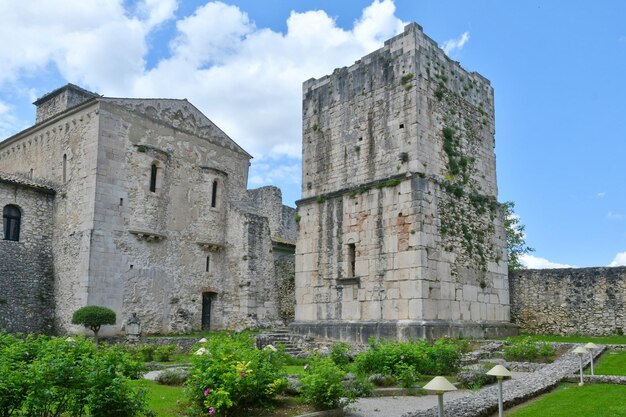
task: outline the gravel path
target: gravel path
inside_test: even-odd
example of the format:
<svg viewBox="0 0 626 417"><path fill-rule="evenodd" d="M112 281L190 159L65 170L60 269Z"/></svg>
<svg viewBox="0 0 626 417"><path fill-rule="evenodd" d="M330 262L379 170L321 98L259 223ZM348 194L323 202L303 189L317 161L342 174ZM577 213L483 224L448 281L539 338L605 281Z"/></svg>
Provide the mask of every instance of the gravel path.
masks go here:
<svg viewBox="0 0 626 417"><path fill-rule="evenodd" d="M407 396L377 397L361 398L356 402L350 405L345 408L345 417L399 417L406 413L421 410L426 410L437 405L438 400L436 395L426 395L424 396ZM456 399L471 395L472 391L462 390L444 394L444 408L447 403Z"/></svg>
<svg viewBox="0 0 626 417"><path fill-rule="evenodd" d="M414 396L374 397L366 398L361 398L356 402L346 407L346 417L400 417L408 413L428 410L437 406L438 396L434 395ZM444 394L444 409L453 402L463 398L475 395L476 391L464 390L459 390ZM512 379L518 379L530 374L523 372L513 372Z"/></svg>

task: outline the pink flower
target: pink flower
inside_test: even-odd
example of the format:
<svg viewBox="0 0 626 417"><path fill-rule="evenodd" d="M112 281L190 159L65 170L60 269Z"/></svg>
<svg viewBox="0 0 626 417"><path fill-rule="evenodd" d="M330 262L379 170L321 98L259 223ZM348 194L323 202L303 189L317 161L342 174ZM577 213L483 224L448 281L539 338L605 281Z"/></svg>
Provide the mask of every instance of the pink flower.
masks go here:
<svg viewBox="0 0 626 417"><path fill-rule="evenodd" d="M204 392L204 395L207 396L210 394L211 390L211 388L207 388Z"/></svg>
<svg viewBox="0 0 626 417"><path fill-rule="evenodd" d="M213 416L215 412L214 407L210 407L209 410L209 415L212 416Z"/></svg>
<svg viewBox="0 0 626 417"><path fill-rule="evenodd" d="M240 377L242 377L242 378L246 376L246 375L243 371L241 374L240 372Z"/></svg>

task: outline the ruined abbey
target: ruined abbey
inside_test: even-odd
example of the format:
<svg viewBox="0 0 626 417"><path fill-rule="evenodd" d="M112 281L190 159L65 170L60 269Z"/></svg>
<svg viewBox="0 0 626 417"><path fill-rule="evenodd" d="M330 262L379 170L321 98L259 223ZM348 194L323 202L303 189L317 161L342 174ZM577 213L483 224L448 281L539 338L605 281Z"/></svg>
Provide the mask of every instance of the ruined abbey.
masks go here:
<svg viewBox="0 0 626 417"><path fill-rule="evenodd" d="M479 74L465 71L414 23L369 55L320 79L310 79L303 84L302 193L297 210L283 205L279 188L246 189L251 156L186 100L108 98L69 84L38 99L36 124L0 143L0 207L4 214L0 247L0 330L68 333L82 330L70 324L72 312L85 305L104 305L116 311L119 323L105 330L110 334L124 334L126 320L136 313L144 333L181 333L201 329L289 326L294 333L361 342L373 337L403 338L451 336L480 337L511 335L519 329L542 332L608 334L626 329L626 268L577 270L523 271L508 277L506 239L496 181L494 97L490 82Z"/></svg>
<svg viewBox="0 0 626 417"><path fill-rule="evenodd" d="M119 324L106 330L118 334L133 312L140 318L144 333L181 333L201 328L212 329L278 325L292 315L293 257L295 238L295 210L282 205L280 190L274 187L246 190L250 156L187 100L106 98L69 84L37 100L36 124L0 143L0 205L4 212L3 239L0 243L0 328L16 331L68 332L80 330L69 323L73 311L84 305L104 305L116 311Z"/></svg>

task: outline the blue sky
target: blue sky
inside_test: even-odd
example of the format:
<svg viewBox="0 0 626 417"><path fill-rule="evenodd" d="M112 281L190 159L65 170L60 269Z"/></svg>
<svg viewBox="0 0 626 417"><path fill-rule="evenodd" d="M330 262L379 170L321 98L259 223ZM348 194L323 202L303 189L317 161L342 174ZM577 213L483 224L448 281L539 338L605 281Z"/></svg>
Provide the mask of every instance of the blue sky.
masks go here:
<svg viewBox="0 0 626 417"><path fill-rule="evenodd" d="M31 1L3 0L0 5L0 138L5 138L34 123L34 99L70 81L107 96L188 98L254 156L249 187L274 184L282 188L285 202L291 204L300 197L301 81L331 73L333 68L345 66L378 47L410 21L418 22L429 36L443 46L448 41L449 55L469 70L477 71L491 80L495 90L496 116L496 147L500 201L513 200L527 232L526 242L537 250L526 262L533 267L566 265L591 266L626 264L626 106L626 1L457 1L379 0L363 1L247 0L222 2L161 0L122 1L110 0L41 0Z"/></svg>

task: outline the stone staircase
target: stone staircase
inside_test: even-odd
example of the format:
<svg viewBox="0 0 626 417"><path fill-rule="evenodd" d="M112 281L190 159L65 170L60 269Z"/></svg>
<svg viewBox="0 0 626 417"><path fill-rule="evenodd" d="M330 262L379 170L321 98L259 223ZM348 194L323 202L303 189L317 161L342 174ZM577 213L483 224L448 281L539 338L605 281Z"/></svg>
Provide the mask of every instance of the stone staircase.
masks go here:
<svg viewBox="0 0 626 417"><path fill-rule="evenodd" d="M304 354L305 339L302 335L290 333L288 328L274 328L266 330L255 336L255 342L257 347L261 349L269 345L277 346L282 344L285 348L285 352L294 357Z"/></svg>

